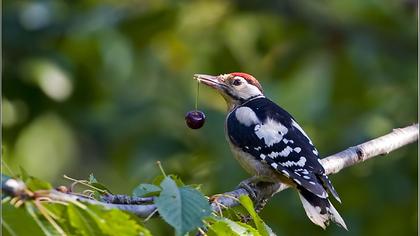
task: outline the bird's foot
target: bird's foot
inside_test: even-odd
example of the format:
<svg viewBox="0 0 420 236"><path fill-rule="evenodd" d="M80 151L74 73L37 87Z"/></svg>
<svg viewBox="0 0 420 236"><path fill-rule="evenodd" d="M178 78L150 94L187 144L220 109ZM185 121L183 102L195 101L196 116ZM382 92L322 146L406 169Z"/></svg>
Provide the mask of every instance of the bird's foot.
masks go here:
<svg viewBox="0 0 420 236"><path fill-rule="evenodd" d="M278 184L270 182L265 181L259 178L254 176L241 182L238 186L244 189L248 192L248 194L253 201L255 205L255 208L256 212L260 212L262 210L274 193L273 189L275 189ZM269 191L258 191L260 190L264 190L266 189Z"/></svg>
<svg viewBox="0 0 420 236"><path fill-rule="evenodd" d="M258 200L257 197L256 189L255 188L258 182L258 180L255 176L248 179L244 180L239 183L238 187L241 188L245 189L248 193L248 194L253 201L255 202Z"/></svg>
<svg viewBox="0 0 420 236"><path fill-rule="evenodd" d="M258 196L257 200L255 204L255 209L257 213L261 211L267 203L270 198L276 193L279 187L279 183L278 182L276 183L264 181L259 181L256 185L256 189L260 189L263 191L258 191Z"/></svg>
<svg viewBox="0 0 420 236"><path fill-rule="evenodd" d="M264 208L267 203L269 199L270 198L263 198L255 204L255 211L258 213Z"/></svg>

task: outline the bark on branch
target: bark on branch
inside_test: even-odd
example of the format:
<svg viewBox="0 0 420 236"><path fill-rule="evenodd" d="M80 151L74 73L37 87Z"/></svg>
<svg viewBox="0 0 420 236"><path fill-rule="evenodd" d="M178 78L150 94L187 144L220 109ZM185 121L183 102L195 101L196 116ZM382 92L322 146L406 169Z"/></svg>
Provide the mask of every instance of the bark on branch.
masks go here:
<svg viewBox="0 0 420 236"><path fill-rule="evenodd" d="M416 124L403 128L394 129L391 133L371 140L322 159L321 162L324 167L327 174L334 174L345 168L356 164L377 156L385 155L401 147L414 142L418 140L419 132L419 125ZM107 195L103 197L103 201L93 200L82 196L69 193L64 193L53 190L48 193L50 199L62 201L80 201L92 204L102 205L108 208L115 208L132 212L138 216L144 218L151 216L156 211L156 207L153 203L154 197L142 198L134 197L123 195ZM210 198L212 201L211 206L214 211L218 211L239 205L236 199L243 195L256 195L255 203L257 207L262 208L267 200L277 193L288 188L287 185L279 183L274 184L270 183L259 183L252 187L253 194L242 188L238 188L232 191L215 195ZM1 184L3 192L15 195L21 191L24 191L25 186L20 183L14 183L12 179L12 182L7 181Z"/></svg>

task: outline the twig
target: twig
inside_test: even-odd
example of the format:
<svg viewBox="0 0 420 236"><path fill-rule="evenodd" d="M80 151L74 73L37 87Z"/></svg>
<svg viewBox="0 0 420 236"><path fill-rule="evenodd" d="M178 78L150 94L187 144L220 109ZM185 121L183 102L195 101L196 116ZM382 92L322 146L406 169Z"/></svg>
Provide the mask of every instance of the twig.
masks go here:
<svg viewBox="0 0 420 236"><path fill-rule="evenodd" d="M419 125L415 124L404 128L394 129L391 133L350 148L322 159L321 162L324 167L327 174L334 174L345 168L356 164L377 156L385 155L401 147L414 142L418 140L419 130ZM106 207L128 211L142 218L147 218L155 213L157 208L153 203L154 197L148 197L142 198L123 195L115 195L107 194L102 197L102 201L94 200L90 198L70 193L65 193L54 190L48 192L42 195L49 198L54 201L66 202L70 202L81 205L80 202L99 205ZM210 204L213 211L218 212L222 211L221 206L226 207L233 207L239 205L238 198L242 195L250 195L246 189L240 188L221 194L217 194L217 197L209 199L217 199ZM275 194L288 188L286 184L276 183L272 184L268 183L259 183L252 187L258 199L254 199L257 205ZM10 179L2 183L2 190L9 195L17 197L25 193L22 187L22 182L18 180Z"/></svg>
<svg viewBox="0 0 420 236"><path fill-rule="evenodd" d="M139 197L124 195L118 194L114 195L110 194L107 194L100 197L103 202L115 204L127 204L140 205L153 203L154 199L154 197Z"/></svg>

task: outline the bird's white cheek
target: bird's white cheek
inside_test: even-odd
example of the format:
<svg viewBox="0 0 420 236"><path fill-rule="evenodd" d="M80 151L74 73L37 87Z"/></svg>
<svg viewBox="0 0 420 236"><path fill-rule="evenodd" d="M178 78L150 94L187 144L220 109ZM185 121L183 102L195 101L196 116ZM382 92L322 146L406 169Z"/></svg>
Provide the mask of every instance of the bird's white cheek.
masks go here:
<svg viewBox="0 0 420 236"><path fill-rule="evenodd" d="M260 95L262 95L261 91L256 87L252 85L248 85L237 89L236 92L237 90L238 97L240 97L244 99L248 99L248 98Z"/></svg>

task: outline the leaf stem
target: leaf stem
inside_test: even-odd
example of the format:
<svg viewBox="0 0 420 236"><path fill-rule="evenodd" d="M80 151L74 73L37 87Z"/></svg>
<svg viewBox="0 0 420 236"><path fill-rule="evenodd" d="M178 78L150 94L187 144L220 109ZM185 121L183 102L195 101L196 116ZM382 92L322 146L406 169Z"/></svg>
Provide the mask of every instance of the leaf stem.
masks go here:
<svg viewBox="0 0 420 236"><path fill-rule="evenodd" d="M162 166L160 161L158 161L156 162L160 170L165 177L167 177L167 176Z"/></svg>
<svg viewBox="0 0 420 236"><path fill-rule="evenodd" d="M74 179L68 176L64 175L63 176L64 178L70 180L75 182L73 183L78 183L90 188L91 188L101 193L108 193L109 195L109 192L105 190L100 189L91 185L87 183L89 181L85 180L80 180Z"/></svg>

